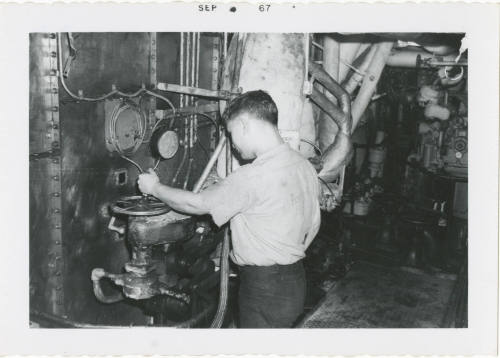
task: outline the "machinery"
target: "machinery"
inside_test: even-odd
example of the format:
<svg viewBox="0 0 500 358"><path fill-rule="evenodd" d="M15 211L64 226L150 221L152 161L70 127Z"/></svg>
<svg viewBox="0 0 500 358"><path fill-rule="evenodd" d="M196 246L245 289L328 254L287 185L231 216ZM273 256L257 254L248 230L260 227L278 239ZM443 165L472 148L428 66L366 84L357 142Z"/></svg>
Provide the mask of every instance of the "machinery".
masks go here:
<svg viewBox="0 0 500 358"><path fill-rule="evenodd" d="M109 227L119 232L127 235L127 239L131 249L132 260L125 264L125 274L113 274L105 272L102 268L97 268L92 271L92 278L95 296L103 303L114 303L126 297L137 299L146 299L161 294L180 300L189 305L189 297L184 293L172 291L172 287L169 283L168 273L159 272L159 263L153 260L153 246L158 245L168 245L189 238L194 232L194 224L191 218L171 211L169 207L155 199L147 196L134 196L121 198L110 207L115 215L125 215L127 219L127 228L114 226L115 216L111 219ZM107 278L117 285L123 287L123 294L108 297L103 292L99 281L103 278Z"/></svg>
<svg viewBox="0 0 500 358"><path fill-rule="evenodd" d="M31 237L41 237L33 242L33 261L50 270L41 274L33 270L32 296L38 309L66 319L112 312L106 318L118 325L128 320L144 322L144 312L150 319L146 324L184 327L201 326L222 327L228 302L230 232L227 228L219 230L205 217L195 218L178 213L153 197L136 195L135 179L137 171L152 167L168 185L199 192L209 175L224 177L240 165L232 154L229 140L224 137L219 115L225 109L225 102L243 92L259 89L269 92L277 104L280 115L278 127L283 139L315 165L323 189L321 201L324 210L331 212L343 202L346 167L351 159L351 134L371 120L367 114L372 104L385 95L377 86L385 66L422 69L433 72L432 77L418 84L416 101L421 107L418 142L411 157L428 170L443 170L453 175L467 175L467 105L463 98L466 60L458 58L454 47L440 54L426 45L425 34L263 34L141 33L126 35L78 34L38 34L35 40L38 71L32 70L33 103L41 103L39 113L29 120L45 119L30 129L30 160L33 188L31 213L34 217ZM373 195L387 172L387 164L393 155L389 150L390 134L381 130L381 136L371 146L365 142L368 175L372 182L363 193ZM127 40L123 48L136 67L132 72L119 67L128 61L108 53ZM369 205L353 197L348 212L358 217L367 217ZM346 251L350 238L342 237L341 252ZM137 307L142 309L140 319L128 312ZM48 176L47 183L37 182L38 173ZM50 197L50 206L43 201L44 194ZM95 57L95 48L104 53ZM51 228L39 233L37 228ZM86 93L105 93L91 96Z"/></svg>

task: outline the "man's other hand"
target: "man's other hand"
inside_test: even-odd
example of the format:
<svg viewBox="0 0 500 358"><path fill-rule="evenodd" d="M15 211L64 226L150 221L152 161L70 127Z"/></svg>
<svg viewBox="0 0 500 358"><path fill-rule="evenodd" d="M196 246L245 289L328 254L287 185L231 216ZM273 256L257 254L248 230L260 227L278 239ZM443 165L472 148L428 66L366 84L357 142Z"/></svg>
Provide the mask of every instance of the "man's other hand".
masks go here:
<svg viewBox="0 0 500 358"><path fill-rule="evenodd" d="M147 173L140 174L138 180L138 185L141 192L145 194L153 195L154 190L155 186L159 183L159 178L152 168L150 168Z"/></svg>
<svg viewBox="0 0 500 358"><path fill-rule="evenodd" d="M319 200L320 204L320 209L329 212L333 211L340 204L342 195L339 187L334 183L329 183L327 184L321 181L321 191Z"/></svg>

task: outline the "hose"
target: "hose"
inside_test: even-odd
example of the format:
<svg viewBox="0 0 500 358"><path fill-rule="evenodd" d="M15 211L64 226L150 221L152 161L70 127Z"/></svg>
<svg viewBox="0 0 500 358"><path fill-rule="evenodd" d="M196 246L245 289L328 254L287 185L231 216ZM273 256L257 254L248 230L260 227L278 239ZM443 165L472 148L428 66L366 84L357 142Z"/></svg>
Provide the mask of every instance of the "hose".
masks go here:
<svg viewBox="0 0 500 358"><path fill-rule="evenodd" d="M186 321L176 324L171 327L180 328L191 328L196 325L198 324L210 314L215 308L215 302L214 304L208 305L205 309L200 312L194 317Z"/></svg>
<svg viewBox="0 0 500 358"><path fill-rule="evenodd" d="M210 328L220 328L223 323L227 307L229 286L229 264L230 238L229 227L225 228L223 244L221 253L220 284L220 288L219 301L217 311L211 324Z"/></svg>
<svg viewBox="0 0 500 358"><path fill-rule="evenodd" d="M227 225L224 232L224 236L220 259L220 288L218 308L210 327L213 328L220 328L223 323L227 307L229 286L229 262L230 240L230 229ZM229 138L226 138L226 178L232 170L232 162L231 147Z"/></svg>

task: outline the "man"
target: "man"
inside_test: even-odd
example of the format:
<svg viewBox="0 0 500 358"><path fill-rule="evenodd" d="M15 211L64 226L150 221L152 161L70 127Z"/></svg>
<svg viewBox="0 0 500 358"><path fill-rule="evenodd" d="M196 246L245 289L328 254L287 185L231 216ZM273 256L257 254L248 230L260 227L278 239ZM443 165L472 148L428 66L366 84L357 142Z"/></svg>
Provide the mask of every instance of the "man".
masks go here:
<svg viewBox="0 0 500 358"><path fill-rule="evenodd" d="M303 310L306 286L305 275L301 260L308 246L318 232L320 221L319 193L320 187L315 169L309 162L285 143L277 130L278 114L276 105L270 96L262 91L250 91L230 102L224 114L226 129L232 140L233 147L237 150L242 159L254 161L237 169L226 178L198 194L162 185L154 172L139 175L139 188L144 193L153 195L178 211L194 215L210 214L218 227L230 221L232 236L231 260L240 267L239 311L240 326L246 328L281 327L291 327Z"/></svg>

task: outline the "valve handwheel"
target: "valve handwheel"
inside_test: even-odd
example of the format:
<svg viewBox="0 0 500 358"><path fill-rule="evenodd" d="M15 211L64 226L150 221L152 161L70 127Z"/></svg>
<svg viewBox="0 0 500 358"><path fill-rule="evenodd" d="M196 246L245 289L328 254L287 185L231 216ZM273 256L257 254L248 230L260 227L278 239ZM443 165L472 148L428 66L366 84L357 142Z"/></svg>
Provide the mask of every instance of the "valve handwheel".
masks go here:
<svg viewBox="0 0 500 358"><path fill-rule="evenodd" d="M151 216L164 214L170 211L172 209L169 206L152 196L143 196L138 195L134 196L129 196L123 197L118 200L112 204L110 208L114 213L118 214L134 216Z"/></svg>

